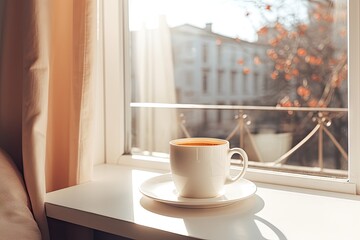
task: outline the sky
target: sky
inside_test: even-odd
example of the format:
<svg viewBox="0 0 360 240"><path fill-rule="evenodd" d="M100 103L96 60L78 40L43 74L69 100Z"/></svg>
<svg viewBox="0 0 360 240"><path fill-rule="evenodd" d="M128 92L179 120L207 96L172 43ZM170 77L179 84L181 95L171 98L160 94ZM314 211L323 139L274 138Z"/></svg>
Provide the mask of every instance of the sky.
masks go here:
<svg viewBox="0 0 360 240"><path fill-rule="evenodd" d="M276 16L286 16L286 14L293 14L305 21L307 15L307 11L302 1L296 0L284 0L280 1L270 0L263 0L259 1L255 0L150 0L130 0L130 30L138 30L146 21L146 27L155 28L157 24L157 16L161 15L165 15L169 26L172 27L187 23L201 28L205 27L205 23L212 23L212 28L214 32L230 37L243 39L249 41L257 41L257 36L256 31L269 22L264 18L274 21ZM267 5L271 6L270 10L265 10ZM278 6L282 1L281 8Z"/></svg>

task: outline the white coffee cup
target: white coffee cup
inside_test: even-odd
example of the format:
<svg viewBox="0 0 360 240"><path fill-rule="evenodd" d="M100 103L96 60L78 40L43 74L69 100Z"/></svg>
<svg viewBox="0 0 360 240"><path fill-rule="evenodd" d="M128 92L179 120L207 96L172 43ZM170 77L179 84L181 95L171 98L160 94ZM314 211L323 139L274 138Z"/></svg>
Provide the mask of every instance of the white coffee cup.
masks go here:
<svg viewBox="0 0 360 240"><path fill-rule="evenodd" d="M218 196L223 193L224 185L233 183L243 177L247 169L248 163L248 158L246 152L240 148L234 148L230 149L228 141L222 139L210 138L184 138L170 141L170 162L173 181L179 196L189 198L210 198ZM243 161L243 169L234 177L230 175L230 161L233 154L239 154Z"/></svg>

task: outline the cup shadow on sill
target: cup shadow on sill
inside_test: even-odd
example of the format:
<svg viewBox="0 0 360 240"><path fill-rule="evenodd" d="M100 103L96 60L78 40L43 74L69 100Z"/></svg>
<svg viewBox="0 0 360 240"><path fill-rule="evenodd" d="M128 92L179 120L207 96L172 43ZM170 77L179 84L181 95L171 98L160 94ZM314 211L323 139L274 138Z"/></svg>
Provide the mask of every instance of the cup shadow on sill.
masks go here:
<svg viewBox="0 0 360 240"><path fill-rule="evenodd" d="M230 205L220 207L195 209L193 208L185 208L167 205L167 204L158 202L144 196L141 198L140 203L143 208L153 213L170 217L183 219L185 225L189 236L194 236L206 239L224 239L224 232L228 236L233 236L242 239L269 239L269 233L266 237L262 235L259 227L270 229L271 235L270 239L287 240L286 236L275 226L268 221L255 215L264 208L265 203L261 197L255 194L254 196Z"/></svg>

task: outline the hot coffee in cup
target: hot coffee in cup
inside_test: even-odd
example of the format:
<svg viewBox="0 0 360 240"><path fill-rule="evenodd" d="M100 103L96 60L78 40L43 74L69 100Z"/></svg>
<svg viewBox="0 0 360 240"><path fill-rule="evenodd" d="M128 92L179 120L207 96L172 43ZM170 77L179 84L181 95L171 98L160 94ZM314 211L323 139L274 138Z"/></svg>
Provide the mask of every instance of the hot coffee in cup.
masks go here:
<svg viewBox="0 0 360 240"><path fill-rule="evenodd" d="M229 142L225 140L213 138L185 138L170 141L170 162L173 180L179 196L190 198L209 198L221 195L224 187L224 185L233 183L244 176L248 163L248 158L246 152L240 148L229 148ZM235 176L230 176L230 161L233 154L239 154L243 161L243 167L240 173Z"/></svg>

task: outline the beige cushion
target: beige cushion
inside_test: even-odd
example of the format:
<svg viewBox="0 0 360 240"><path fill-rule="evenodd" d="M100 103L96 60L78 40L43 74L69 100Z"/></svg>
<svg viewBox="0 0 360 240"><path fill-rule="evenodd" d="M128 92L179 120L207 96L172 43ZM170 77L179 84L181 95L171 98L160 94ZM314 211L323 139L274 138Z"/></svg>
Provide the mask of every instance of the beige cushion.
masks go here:
<svg viewBox="0 0 360 240"><path fill-rule="evenodd" d="M41 236L38 226L33 217L28 197L22 176L8 155L0 148L0 240L6 240L13 239L20 240L24 239L31 240L35 239L40 240Z"/></svg>

